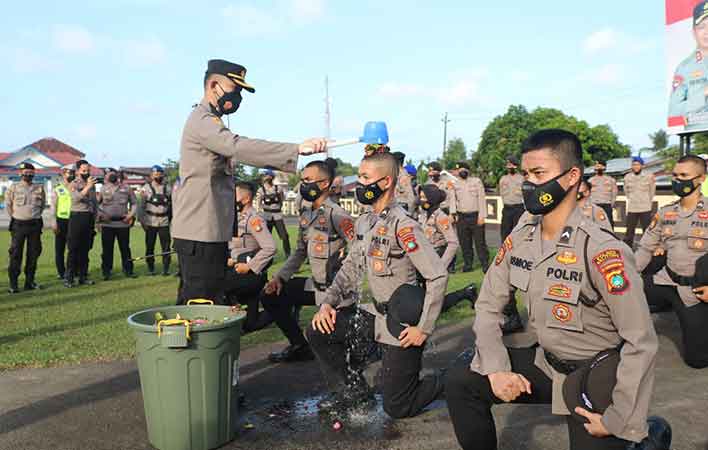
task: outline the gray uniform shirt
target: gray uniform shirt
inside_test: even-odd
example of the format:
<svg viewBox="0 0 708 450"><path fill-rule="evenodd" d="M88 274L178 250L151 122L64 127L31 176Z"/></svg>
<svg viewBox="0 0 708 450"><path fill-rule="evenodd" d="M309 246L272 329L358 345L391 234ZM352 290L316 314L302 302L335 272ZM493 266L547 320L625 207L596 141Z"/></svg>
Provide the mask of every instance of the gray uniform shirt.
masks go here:
<svg viewBox="0 0 708 450"><path fill-rule="evenodd" d="M606 213L601 207L592 204L587 200L584 205L579 205L578 207L585 218L595 223L601 228L612 232L613 230Z"/></svg>
<svg viewBox="0 0 708 450"><path fill-rule="evenodd" d="M646 419L654 382L654 370L658 343L643 290L643 284L631 251L624 243L587 220L577 208L571 215L556 242L541 242L541 216L536 216L519 224L505 241L485 277L475 306L476 316L474 327L477 351L470 369L483 375L512 370L502 338L503 309L508 302L508 291L512 286L518 289L529 312L529 329L534 330L539 344L534 364L553 381L552 409L554 414L569 415L562 396L562 385L566 376L555 371L545 359L544 349L565 360L587 360L603 350L617 347L622 341L621 360L617 370L617 383L612 394L612 403L602 416L602 422L611 434L637 443L647 435Z"/></svg>
<svg viewBox="0 0 708 450"><path fill-rule="evenodd" d="M624 175L624 191L627 198L627 212L632 213L639 213L651 211L656 188L654 176L649 173L643 172L638 175L632 172Z"/></svg>
<svg viewBox="0 0 708 450"><path fill-rule="evenodd" d="M168 214L169 208L169 203L172 201L170 197L170 188L163 183L161 184L151 181L143 186L138 192L140 198L138 216L142 225L152 227L165 227L169 226L169 218ZM153 189L155 194L153 196Z"/></svg>
<svg viewBox="0 0 708 450"><path fill-rule="evenodd" d="M5 202L8 214L12 218L18 220L33 220L42 218L42 212L46 205L46 193L42 184L28 184L23 181L19 181L12 184L8 189L5 195Z"/></svg>
<svg viewBox="0 0 708 450"><path fill-rule="evenodd" d="M267 186L264 184L259 187L256 194L256 204L258 205L263 217L268 221L283 220L282 210L284 199L284 193L283 188L275 185Z"/></svg>
<svg viewBox="0 0 708 450"><path fill-rule="evenodd" d="M130 187L124 184L115 184L107 182L102 186L101 192L98 195L98 220L104 227L117 228L128 228L132 225L125 222L121 219L129 215L135 217L137 206L137 202L135 194Z"/></svg>
<svg viewBox="0 0 708 450"><path fill-rule="evenodd" d="M298 145L246 138L233 134L213 112L208 102L204 101L195 107L187 120L182 137L180 152L180 173L181 183L179 195L176 200L172 225L172 234L173 238L203 242L227 242L231 239L235 213L234 202L234 186L229 158L234 158L241 163L257 167L269 166L285 171L294 172L297 166L298 154Z"/></svg>
<svg viewBox="0 0 708 450"><path fill-rule="evenodd" d="M259 274L264 270L273 259L276 253L276 244L271 234L268 230L262 217L256 213L252 207L247 211L238 214L237 235L229 242L230 258L239 263L239 258L245 254L248 256L247 264L253 273Z"/></svg>
<svg viewBox="0 0 708 450"><path fill-rule="evenodd" d="M85 181L79 176L71 183L70 188L72 197L71 212L84 212L97 213L97 197L95 185L84 195L82 192L87 183Z"/></svg>
<svg viewBox="0 0 708 450"><path fill-rule="evenodd" d="M447 283L448 274L433 246L426 238L421 226L398 205L394 205L378 214L371 212L364 214L357 219L355 226L356 238L344 263L327 292L324 301L335 307L342 307L351 305L353 301L350 294L357 291L365 273L373 296L377 302L386 303L397 288L403 284L418 285L416 271L426 280L426 290L424 307L419 324L413 324L429 335L433 333L436 320L440 313ZM400 341L389 333L386 324L386 317L378 312L372 304L364 304L360 306L375 316L375 338L378 342L400 347Z"/></svg>
<svg viewBox="0 0 708 450"><path fill-rule="evenodd" d="M521 189L524 178L521 174L517 173L515 174L504 174L499 181L499 193L505 206L518 205L523 204L522 192Z"/></svg>
<svg viewBox="0 0 708 450"><path fill-rule="evenodd" d="M442 173L438 181L433 181L430 177L425 184L432 184L437 186L441 190L445 192L445 200L440 204L440 208L449 210L449 201L452 196L450 192L453 188L455 180L451 177Z"/></svg>
<svg viewBox="0 0 708 450"><path fill-rule="evenodd" d="M398 203L405 206L404 208L411 214L415 213L417 205L417 197L413 189L410 176L402 169L399 173L398 180L396 186L396 199Z"/></svg>
<svg viewBox="0 0 708 450"><path fill-rule="evenodd" d="M636 252L637 268L641 271L648 265L652 258L654 250L660 247L666 251L666 266L679 275L690 277L695 275L695 261L708 251L708 198L702 197L693 211L684 211L678 202L662 207L658 212L640 241L639 246ZM654 275L654 284L661 285L676 286L679 295L685 305L689 307L701 303L692 291L692 286L679 286L672 280L664 267Z"/></svg>
<svg viewBox="0 0 708 450"><path fill-rule="evenodd" d="M448 216L439 207L429 215L425 210L420 214L419 219L425 235L439 254L440 248L445 247L444 253L440 256L444 266L448 267L455 255L459 246L457 234Z"/></svg>
<svg viewBox="0 0 708 450"><path fill-rule="evenodd" d="M460 179L455 182L451 191L452 195L450 199L450 214L461 213L482 212L486 218L486 200L484 187L482 181L477 177L470 176L466 179Z"/></svg>
<svg viewBox="0 0 708 450"><path fill-rule="evenodd" d="M607 204L614 205L618 190L615 179L607 175L600 176L596 175L587 180L592 186L590 199L593 204Z"/></svg>
<svg viewBox="0 0 708 450"><path fill-rule="evenodd" d="M309 257L313 286L315 291L316 303L321 304L324 299L324 291L334 278L341 265L340 250L346 247L346 243L352 241L355 237L353 220L345 210L328 198L320 207L314 210L310 208L305 208L300 216L298 238L296 248L275 276L284 281L288 281Z"/></svg>

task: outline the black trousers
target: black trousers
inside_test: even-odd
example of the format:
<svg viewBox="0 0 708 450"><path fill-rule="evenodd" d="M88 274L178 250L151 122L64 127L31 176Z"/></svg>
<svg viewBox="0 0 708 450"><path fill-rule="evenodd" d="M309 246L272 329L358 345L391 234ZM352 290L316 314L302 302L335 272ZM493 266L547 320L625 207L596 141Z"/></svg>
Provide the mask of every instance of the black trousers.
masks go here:
<svg viewBox="0 0 708 450"><path fill-rule="evenodd" d="M67 271L66 275L67 279L73 280L76 275L81 279L85 279L88 273L89 261L89 253L93 245L95 220L94 214L89 212L72 212L69 219L68 236L68 248Z"/></svg>
<svg viewBox="0 0 708 450"><path fill-rule="evenodd" d="M256 274L250 271L245 274L239 274L231 267L226 270L224 285L224 292L227 303L233 305L237 303L243 305L247 305L247 314L243 328L243 332L252 332L261 329L270 324L270 314L266 313L261 314L259 310L260 300L260 293L267 280L265 273L260 274Z"/></svg>
<svg viewBox="0 0 708 450"><path fill-rule="evenodd" d="M325 334L307 327L307 336L313 351L317 357L324 376L330 388L336 390L346 387L355 388L365 382L362 373L369 357L378 344L374 340L375 316L354 306L338 310L336 318L334 333ZM441 394L443 386L438 376L419 377L422 366L423 347L409 347L408 349L382 344L382 377L383 406L386 413L393 418L413 417L418 414Z"/></svg>
<svg viewBox="0 0 708 450"><path fill-rule="evenodd" d="M59 276L63 278L66 272L66 266L65 262L67 257L66 253L68 234L69 219L56 218L57 229L55 233L55 265Z"/></svg>
<svg viewBox="0 0 708 450"><path fill-rule="evenodd" d="M300 327L292 313L294 306L299 306L316 305L315 292L305 291L304 289L307 278L299 277L295 277L284 283L280 295L265 295L260 298L264 308L271 316L288 340L291 345L302 345L307 342Z"/></svg>
<svg viewBox="0 0 708 450"><path fill-rule="evenodd" d="M614 229L614 221L612 211L613 213L612 205L610 204L597 204L597 206L601 207L605 212L612 228Z"/></svg>
<svg viewBox="0 0 708 450"><path fill-rule="evenodd" d="M485 225L477 225L478 215L477 211L472 213L458 213L457 228L458 237L462 248L465 270L472 270L474 255L473 244L476 248L483 271L486 273L489 265L489 254L486 242L485 233Z"/></svg>
<svg viewBox="0 0 708 450"><path fill-rule="evenodd" d="M514 205L504 205L502 212L502 218L500 232L501 230L501 241L503 242L506 238L511 232L518 222L523 214L525 210L523 204L518 204Z"/></svg>
<svg viewBox="0 0 708 450"><path fill-rule="evenodd" d="M633 244L634 244L635 233L636 227L638 222L641 223L642 229L645 233L650 224L652 219L652 214L651 210L646 212L638 213L627 213L626 220L626 231L624 241L630 248L634 248Z"/></svg>
<svg viewBox="0 0 708 450"><path fill-rule="evenodd" d="M104 225L101 229L102 255L102 273L105 275L110 275L113 268L114 246L115 241L117 240L119 249L121 255L122 269L125 274L132 274L134 269L130 247L130 228L108 227Z"/></svg>
<svg viewBox="0 0 708 450"><path fill-rule="evenodd" d="M218 303L222 302L223 296L223 291L228 255L228 247L226 242L203 242L179 239L174 239L174 248L178 255L180 267L180 281L178 291L177 304L186 304L189 299L208 299Z"/></svg>
<svg viewBox="0 0 708 450"><path fill-rule="evenodd" d="M155 253L156 241L159 236L161 251L163 253L170 251L171 241L169 226L157 227L148 226L144 227L145 233L145 237L146 255L152 255ZM171 261L171 255L163 255L162 258L163 272L168 272ZM146 258L147 265L150 272L153 272L155 268L155 258L151 256Z"/></svg>
<svg viewBox="0 0 708 450"><path fill-rule="evenodd" d="M644 288L650 311L654 313L673 309L677 316L682 331L683 351L682 357L688 366L699 369L708 367L708 304L703 302L687 308L679 296L676 286L655 285L651 276L644 276Z"/></svg>
<svg viewBox="0 0 708 450"><path fill-rule="evenodd" d="M37 265L37 261L42 251L41 237L43 224L41 219L20 221L12 218L10 227L11 235L11 242L9 250L9 262L8 273L11 287L16 287L18 278L21 272L23 255L25 244L27 248L27 252L25 266L25 283L30 284L34 282Z"/></svg>
<svg viewBox="0 0 708 450"><path fill-rule="evenodd" d="M503 403L493 393L488 378L470 370L468 362L462 362L454 365L447 373L445 391L449 410L455 433L459 443L464 450L497 450L497 438L496 429L491 409L493 405ZM511 403L532 404L550 404L552 400L552 380L534 365L535 348L526 348L522 349L508 349L513 372L521 374L531 382L532 394L523 394ZM579 422L567 416L568 431L571 450L589 450L593 449L614 450L625 450L630 442L615 437L597 438L590 435Z"/></svg>
<svg viewBox="0 0 708 450"><path fill-rule="evenodd" d="M278 220L271 220L267 221L267 227L271 234L274 226L278 235L282 242L283 246L283 250L286 256L289 256L291 252L289 237L284 221L282 219Z"/></svg>

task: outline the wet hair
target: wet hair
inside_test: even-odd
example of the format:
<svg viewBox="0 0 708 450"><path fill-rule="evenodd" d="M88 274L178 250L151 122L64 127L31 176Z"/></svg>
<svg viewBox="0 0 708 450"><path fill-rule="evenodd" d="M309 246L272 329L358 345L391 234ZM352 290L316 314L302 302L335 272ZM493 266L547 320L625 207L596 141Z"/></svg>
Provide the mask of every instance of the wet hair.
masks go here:
<svg viewBox="0 0 708 450"><path fill-rule="evenodd" d="M399 166L398 161L394 155L390 153L377 153L366 157L361 161L373 164L384 171L384 176L390 176L392 180L392 189L397 183L399 172Z"/></svg>
<svg viewBox="0 0 708 450"><path fill-rule="evenodd" d="M690 154L681 157L676 163L691 163L700 168L701 170L701 175L706 174L706 163L704 159L696 155Z"/></svg>
<svg viewBox="0 0 708 450"><path fill-rule="evenodd" d="M336 169L338 165L337 161L332 158L326 158L325 160L319 161L313 161L307 164L304 168L316 167L321 173L326 175L327 179L331 184L333 180L336 176Z"/></svg>
<svg viewBox="0 0 708 450"><path fill-rule="evenodd" d="M238 181L235 186L237 188L243 190L248 191L252 199L255 194L256 190L255 186L251 183L246 181Z"/></svg>
<svg viewBox="0 0 708 450"><path fill-rule="evenodd" d="M88 162L88 161L82 159L77 161L76 160L75 166L76 170L78 170L84 165L90 165Z"/></svg>
<svg viewBox="0 0 708 450"><path fill-rule="evenodd" d="M574 167L582 171L584 167L582 160L582 146L578 138L574 133L560 129L544 129L534 133L526 139L522 145L522 154L534 151L545 149L549 150L553 155L561 164L561 168L564 172Z"/></svg>

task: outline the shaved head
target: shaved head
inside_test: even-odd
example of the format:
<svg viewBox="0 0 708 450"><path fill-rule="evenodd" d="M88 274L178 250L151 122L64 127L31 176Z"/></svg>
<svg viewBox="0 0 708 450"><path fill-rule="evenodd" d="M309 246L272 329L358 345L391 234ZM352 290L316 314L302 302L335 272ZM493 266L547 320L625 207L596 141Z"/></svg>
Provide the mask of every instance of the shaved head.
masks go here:
<svg viewBox="0 0 708 450"><path fill-rule="evenodd" d="M678 160L676 164L689 164L694 167L697 171L697 175L701 175L706 174L706 163L704 159L696 155L685 155Z"/></svg>

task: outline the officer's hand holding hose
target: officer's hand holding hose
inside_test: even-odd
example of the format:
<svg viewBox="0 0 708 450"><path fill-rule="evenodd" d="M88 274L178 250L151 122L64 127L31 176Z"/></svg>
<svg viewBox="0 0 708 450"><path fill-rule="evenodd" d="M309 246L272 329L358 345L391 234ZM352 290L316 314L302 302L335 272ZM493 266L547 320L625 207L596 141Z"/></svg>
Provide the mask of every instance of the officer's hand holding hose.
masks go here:
<svg viewBox="0 0 708 450"><path fill-rule="evenodd" d="M488 377L493 394L501 400L507 403L513 401L523 393L531 394L531 384L523 375L512 372L496 372L488 375Z"/></svg>
<svg viewBox="0 0 708 450"><path fill-rule="evenodd" d="M336 320L336 309L327 303L323 303L320 307L319 311L313 316L312 323L313 330L317 330L324 334L330 334L334 331L334 327Z"/></svg>

